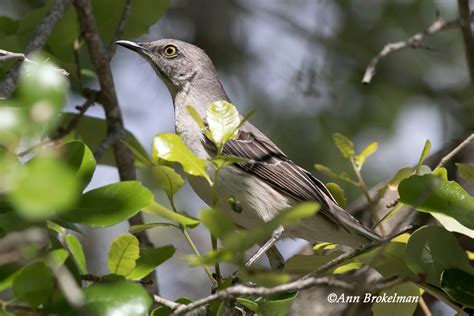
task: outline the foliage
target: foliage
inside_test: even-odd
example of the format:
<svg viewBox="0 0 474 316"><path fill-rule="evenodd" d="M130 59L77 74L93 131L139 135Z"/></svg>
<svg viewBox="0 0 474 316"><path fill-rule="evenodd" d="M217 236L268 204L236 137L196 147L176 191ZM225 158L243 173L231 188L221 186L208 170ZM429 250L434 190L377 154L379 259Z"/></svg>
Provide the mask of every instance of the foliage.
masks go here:
<svg viewBox="0 0 474 316"><path fill-rule="evenodd" d="M123 181L94 188L89 187L98 163L114 166L111 149L97 162L91 149L97 148L105 135L107 121L96 118L63 113L66 97L77 83L74 77L69 81L57 72L56 67L62 67L74 73L75 64L70 49L80 32L76 14L71 7L49 38L45 51L56 62L56 66L42 56L32 57L33 62L23 65L17 91L13 97L0 102L0 243L16 233L26 236L39 233L40 238L24 240L0 259L0 291L12 294L12 300L2 301L0 314L6 314L19 303L23 307L46 314L137 315L170 315L171 308L161 306L151 311L152 297L145 287L147 277L177 252L172 245L153 247L141 243L134 233L169 227L179 230L195 254L182 257L191 265L202 267L208 275L212 286L221 290L232 286L232 276L219 275L219 263L230 263L239 268L239 280L270 288L289 282L292 274L309 273L339 257L344 252L338 245L325 243L316 245L312 255L296 255L288 260L284 271L266 271L245 266L245 253L253 246L267 241L278 228L293 225L305 217L318 216L319 204L308 201L282 211L272 219L248 230L242 230L233 223L232 215L218 208L218 175L223 169L249 162L242 158L221 154L226 142L238 136L240 128L252 114L242 117L231 103L221 100L209 105L206 115L202 118L190 104L187 110L204 134L215 144L216 154L207 159L196 156L176 133L162 133L153 138L151 159L132 133L127 130L124 142L136 158L136 166L151 172L156 185L163 190L169 201L168 207L156 201L151 190L138 181ZM431 148L431 142L426 142L417 165L400 169L374 196L370 194L361 171L379 147L375 141L358 152L352 140L339 133L334 133L334 142L353 173L337 172L321 164L314 165L317 170L336 181L354 186L366 197L375 227L382 227L384 222L404 205L433 216L441 224L424 226L410 234L404 235L335 266L326 273L334 277L368 265L384 278L401 277L408 281L383 290L386 295L394 294L421 297L423 289L464 308L473 307L474 270L468 257L456 238L455 232L474 238L474 198L457 182L448 180L448 170L441 168L432 170L424 164ZM151 222L130 227L129 234L118 236L110 246L107 263L109 275L91 277L88 273L88 260L81 244L82 225L93 228L111 226L130 219L141 211L152 217ZM45 5L29 12L20 22L1 17L0 41L3 49L19 51L53 1L48 1ZM212 196L212 203L195 218L175 206L174 199L186 182L173 165L177 163L188 177L200 178ZM236 308L262 315L286 315L298 294L296 290L269 296L244 295L235 299ZM162 0L155 10L148 10L149 0L135 0L124 37L136 37L143 34L163 13L169 3ZM122 11L115 1L92 2L100 34L107 43L112 40ZM221 240L220 246L201 254L187 231L202 224L214 238ZM371 308L375 315L412 315L416 308L416 302L391 304L375 303ZM391 212L379 219L376 205L386 190L397 191L401 198ZM337 203L344 209L347 203L346 193L339 184L333 182L326 184ZM458 171L467 181L473 181L473 165L457 164ZM79 120L72 133L55 138L61 126L74 120ZM210 315L218 315L225 305L221 300L208 306ZM235 212L242 213L241 204L234 196L226 200ZM181 298L176 303L189 304L192 300ZM72 292L79 296L79 303L70 298ZM87 74L87 66L78 73Z"/></svg>

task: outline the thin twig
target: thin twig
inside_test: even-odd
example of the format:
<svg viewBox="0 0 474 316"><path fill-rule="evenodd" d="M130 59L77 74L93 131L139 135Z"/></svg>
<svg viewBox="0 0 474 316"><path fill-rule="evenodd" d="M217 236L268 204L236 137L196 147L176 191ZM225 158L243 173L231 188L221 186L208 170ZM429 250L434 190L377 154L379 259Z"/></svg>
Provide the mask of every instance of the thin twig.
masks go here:
<svg viewBox="0 0 474 316"><path fill-rule="evenodd" d="M27 56L33 52L42 48L45 44L54 27L61 18L63 17L72 1L70 0L56 0L51 7L48 13L43 18L33 33L24 51L24 55ZM16 87L16 85L19 75L20 65L16 63L9 71L5 77L0 83L0 92L4 97L8 97L12 94Z"/></svg>
<svg viewBox="0 0 474 316"><path fill-rule="evenodd" d="M132 0L126 0L116 31L113 39L109 46L109 56L110 60L114 56L117 45L116 46L115 41L120 40L125 30L126 23L131 12L131 4Z"/></svg>
<svg viewBox="0 0 474 316"><path fill-rule="evenodd" d="M292 292L319 285L324 285L334 287L338 287L347 290L351 290L354 288L354 284L341 280L332 276L317 277L313 277L305 279L300 279L294 282L284 284L270 288L262 287L251 287L243 285L236 285L217 292L187 305L183 305L177 308L174 312L175 315L182 315L190 312L200 307L215 301L220 300L231 299L243 296L253 295L266 296L288 292Z"/></svg>
<svg viewBox="0 0 474 316"><path fill-rule="evenodd" d="M425 37L432 35L445 30L462 27L466 22L462 19L457 19L453 21L446 21L441 18L437 18L427 29L422 32L413 35L407 39L402 41L391 43L386 44L380 52L371 60L366 69L361 83L369 84L376 72L376 67L380 60L392 53L406 48L420 48Z"/></svg>
<svg viewBox="0 0 474 316"><path fill-rule="evenodd" d="M158 295L154 295L153 297L155 302L159 304L169 308L173 311L182 306L182 304L175 302L159 296Z"/></svg>
<svg viewBox="0 0 474 316"><path fill-rule="evenodd" d="M435 169L441 168L445 166L451 159L474 140L474 134L472 134L468 137L450 152L441 159L439 163L436 167Z"/></svg>
<svg viewBox="0 0 474 316"><path fill-rule="evenodd" d="M419 304L425 316L432 316L432 314L428 306L422 296L420 296L419 300Z"/></svg>
<svg viewBox="0 0 474 316"><path fill-rule="evenodd" d="M124 139L127 133L124 129L117 129L113 133L109 133L105 139L101 142L94 152L94 157L96 161L100 161L103 156L105 153L109 148L120 140Z"/></svg>

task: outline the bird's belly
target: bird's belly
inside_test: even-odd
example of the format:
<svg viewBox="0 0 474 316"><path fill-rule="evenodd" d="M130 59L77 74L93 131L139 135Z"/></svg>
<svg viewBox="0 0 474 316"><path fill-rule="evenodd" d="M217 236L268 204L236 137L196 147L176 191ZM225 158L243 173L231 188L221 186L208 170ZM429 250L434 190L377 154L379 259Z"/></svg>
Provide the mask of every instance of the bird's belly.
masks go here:
<svg viewBox="0 0 474 316"><path fill-rule="evenodd" d="M251 228L270 220L282 210L294 204L291 199L281 194L268 185L252 175L233 166L225 167L220 171L216 187L216 194L218 198L217 208L227 213L237 225L246 228ZM203 179L198 177L190 176L188 178L191 185L194 190L200 197L205 202L210 206L212 202L212 198L208 183ZM230 197L233 202L228 201Z"/></svg>

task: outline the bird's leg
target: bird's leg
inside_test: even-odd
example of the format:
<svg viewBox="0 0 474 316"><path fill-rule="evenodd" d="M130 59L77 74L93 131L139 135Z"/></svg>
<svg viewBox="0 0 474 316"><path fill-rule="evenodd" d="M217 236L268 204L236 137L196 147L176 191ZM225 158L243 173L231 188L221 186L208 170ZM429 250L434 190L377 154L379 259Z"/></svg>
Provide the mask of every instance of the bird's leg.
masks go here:
<svg viewBox="0 0 474 316"><path fill-rule="evenodd" d="M274 246L270 247L266 253L267 256L270 264L271 269L277 271L282 271L284 267L285 263L284 257L282 255L279 251L275 244Z"/></svg>
<svg viewBox="0 0 474 316"><path fill-rule="evenodd" d="M280 227L276 229L273 233L272 237L262 246L259 249L247 262L244 266L249 267L252 265L264 254L271 248L273 247L276 242L280 239L284 229L280 225ZM281 259L281 254L278 253ZM276 254L274 253L274 251L272 255Z"/></svg>

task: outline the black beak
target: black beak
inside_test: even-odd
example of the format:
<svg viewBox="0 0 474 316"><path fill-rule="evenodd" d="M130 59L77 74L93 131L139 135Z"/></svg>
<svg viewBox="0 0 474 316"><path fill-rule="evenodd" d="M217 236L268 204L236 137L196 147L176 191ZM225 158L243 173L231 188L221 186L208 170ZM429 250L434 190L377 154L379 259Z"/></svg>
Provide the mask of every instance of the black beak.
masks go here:
<svg viewBox="0 0 474 316"><path fill-rule="evenodd" d="M116 41L115 44L119 45L134 51L139 53L142 52L149 52L149 49L141 45L141 44L125 40L118 40L120 41Z"/></svg>

